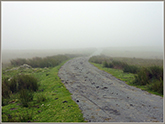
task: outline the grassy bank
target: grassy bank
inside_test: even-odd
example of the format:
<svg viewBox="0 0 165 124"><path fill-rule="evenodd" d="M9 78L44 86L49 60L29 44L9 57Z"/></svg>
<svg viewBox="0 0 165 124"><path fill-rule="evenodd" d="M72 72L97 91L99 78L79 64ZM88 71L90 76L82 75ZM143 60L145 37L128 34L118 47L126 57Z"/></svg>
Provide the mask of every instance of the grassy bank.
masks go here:
<svg viewBox="0 0 165 124"><path fill-rule="evenodd" d="M57 66L53 67L45 68L27 68L23 69L23 68L15 70L7 71L3 70L3 77L9 78L16 74L22 73L26 75L31 75L37 79L38 83L38 88L36 92L33 92L33 96L31 101L28 102L28 106L26 107L23 106L20 97L20 92L12 93L10 93L10 97L8 99L8 97L3 99L4 104L2 107L2 122L84 122L83 115L77 104L71 99L71 95L69 91L66 89L64 85L61 81L58 76L58 71L60 68L65 62L63 62Z"/></svg>
<svg viewBox="0 0 165 124"><path fill-rule="evenodd" d="M158 95L163 96L163 69L161 66L161 60L156 64L155 60L148 60L143 59L144 62L145 60L145 64L141 63L140 65L142 66L136 65L136 63L140 63L141 59L135 61L134 58L129 58L128 60L122 61L121 57L120 59L119 57L117 61L116 58L109 58L105 56L95 56L91 58L89 60L93 65L97 67L101 70L103 70L111 74L117 78L121 80L126 82L129 86L130 85L137 87L150 93ZM149 62L151 66L144 66L148 63L146 62ZM131 62L133 63L129 64L125 61L133 61Z"/></svg>

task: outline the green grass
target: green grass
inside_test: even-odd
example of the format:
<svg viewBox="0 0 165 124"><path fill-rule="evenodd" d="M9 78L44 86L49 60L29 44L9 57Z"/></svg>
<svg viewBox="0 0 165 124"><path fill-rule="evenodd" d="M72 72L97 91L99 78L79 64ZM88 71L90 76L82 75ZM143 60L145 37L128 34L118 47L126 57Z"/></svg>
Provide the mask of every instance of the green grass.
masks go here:
<svg viewBox="0 0 165 124"><path fill-rule="evenodd" d="M123 81L127 84L133 86L134 86L148 92L152 94L158 95L163 97L163 95L159 93L149 90L147 86L142 86L136 85L132 83L135 79L135 77L133 77L137 74L128 73L124 73L123 70L115 69L111 68L107 68L103 67L103 65L102 64L98 64L90 62L92 64L99 69L109 73L115 77L121 80L122 81Z"/></svg>
<svg viewBox="0 0 165 124"><path fill-rule="evenodd" d="M103 64L90 63L92 64L99 69L109 73L115 77L127 83L128 84L130 84L134 79L134 74L130 73L124 73L122 70L110 68L106 68L101 65Z"/></svg>
<svg viewBox="0 0 165 124"><path fill-rule="evenodd" d="M59 65L53 68L49 68L45 69L46 68L40 69L42 68L35 69L40 71L31 70L30 72L28 69L28 73L33 73L33 77L34 75L38 80L39 86L40 84L38 91L34 93L33 101L29 101L29 107L23 107L20 105L20 101L18 98L19 94L13 94L9 100L10 101L14 101L14 102L4 106L2 106L2 122L9 121L15 122L19 121L23 121L28 122L26 121L37 122L84 122L83 114L82 113L77 104L73 101L71 97L71 93L66 89L64 85L61 81L58 76L58 71L60 68L64 63L64 62ZM8 75L9 77L15 74L16 73L20 73L19 70L16 70L12 72L4 72L4 76Z"/></svg>

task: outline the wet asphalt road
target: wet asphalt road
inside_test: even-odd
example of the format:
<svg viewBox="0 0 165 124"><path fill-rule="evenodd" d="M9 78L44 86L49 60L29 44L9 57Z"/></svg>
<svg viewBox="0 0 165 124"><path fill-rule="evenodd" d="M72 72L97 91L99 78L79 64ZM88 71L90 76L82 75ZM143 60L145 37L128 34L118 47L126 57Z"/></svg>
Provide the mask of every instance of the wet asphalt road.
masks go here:
<svg viewBox="0 0 165 124"><path fill-rule="evenodd" d="M72 98L79 106L82 111L84 117L86 121L93 122L152 122L163 121L163 98L159 96L153 95L134 87L128 85L118 79L107 73L98 69L88 62L89 57L78 57L67 62L61 67L58 74L62 81L66 87L72 94Z"/></svg>

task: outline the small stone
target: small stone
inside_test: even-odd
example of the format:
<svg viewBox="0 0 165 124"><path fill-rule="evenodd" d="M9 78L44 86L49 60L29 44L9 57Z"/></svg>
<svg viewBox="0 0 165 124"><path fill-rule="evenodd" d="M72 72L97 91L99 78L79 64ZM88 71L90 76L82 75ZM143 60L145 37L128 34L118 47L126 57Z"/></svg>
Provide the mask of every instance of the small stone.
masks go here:
<svg viewBox="0 0 165 124"><path fill-rule="evenodd" d="M94 82L90 84L94 85L96 83Z"/></svg>
<svg viewBox="0 0 165 124"><path fill-rule="evenodd" d="M101 88L104 89L108 89L108 87L103 87L105 88Z"/></svg>
<svg viewBox="0 0 165 124"><path fill-rule="evenodd" d="M67 101L63 101L63 103L67 103Z"/></svg>

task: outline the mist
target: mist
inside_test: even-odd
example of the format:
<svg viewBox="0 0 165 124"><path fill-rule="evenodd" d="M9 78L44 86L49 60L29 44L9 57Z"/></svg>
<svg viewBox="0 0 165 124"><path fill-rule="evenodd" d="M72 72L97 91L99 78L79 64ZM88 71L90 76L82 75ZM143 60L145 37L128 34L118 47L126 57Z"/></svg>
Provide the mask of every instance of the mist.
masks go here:
<svg viewBox="0 0 165 124"><path fill-rule="evenodd" d="M27 1L20 2L2 1L2 12L1 10L2 18L2 50L21 49L19 50L30 49L63 49L86 48L94 48L115 47L150 46L154 46L158 47L163 48L163 7L163 2L118 2L110 1L96 2L74 1L65 2L67 1L59 2L61 1L45 2L33 2Z"/></svg>

